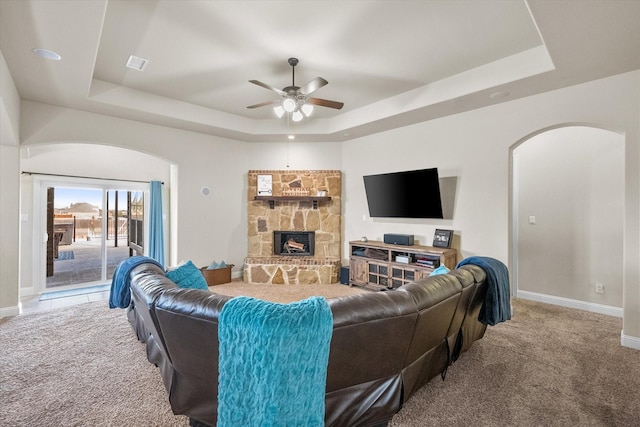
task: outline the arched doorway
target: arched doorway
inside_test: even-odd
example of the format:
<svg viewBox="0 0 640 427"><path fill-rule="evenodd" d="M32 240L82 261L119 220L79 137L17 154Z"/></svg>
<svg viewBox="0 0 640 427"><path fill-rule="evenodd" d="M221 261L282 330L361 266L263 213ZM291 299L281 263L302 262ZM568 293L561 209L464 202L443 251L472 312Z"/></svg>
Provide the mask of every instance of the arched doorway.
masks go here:
<svg viewBox="0 0 640 427"><path fill-rule="evenodd" d="M511 182L512 186L511 209L511 263L514 296L622 317L623 269L624 168L624 135L595 127L579 125L566 125L543 130L524 138L511 148Z"/></svg>
<svg viewBox="0 0 640 427"><path fill-rule="evenodd" d="M25 220L21 224L21 281L20 296L26 296L40 293L46 290L46 243L48 239L46 224L47 188L52 187L76 189L81 188L97 190L103 201L102 209L106 212L115 210L115 191L119 192L119 203L117 209L121 214L126 207L122 198L130 192L147 192L150 180L158 180L166 183L163 189L168 194L174 165L164 159L134 150L88 143L52 143L25 147L22 151L21 162L21 209ZM99 222L96 214L94 228L90 235L84 234L78 237L86 242L93 241L93 234L100 232L104 238L115 239L114 230ZM169 200L167 196L163 201L165 211L169 213ZM168 225L165 230L165 241L168 246L170 231ZM103 272L110 267L104 265L100 267ZM103 256L107 249L100 246ZM116 227L122 225L120 220ZM101 278L104 284L104 273ZM167 215L168 223L171 218Z"/></svg>

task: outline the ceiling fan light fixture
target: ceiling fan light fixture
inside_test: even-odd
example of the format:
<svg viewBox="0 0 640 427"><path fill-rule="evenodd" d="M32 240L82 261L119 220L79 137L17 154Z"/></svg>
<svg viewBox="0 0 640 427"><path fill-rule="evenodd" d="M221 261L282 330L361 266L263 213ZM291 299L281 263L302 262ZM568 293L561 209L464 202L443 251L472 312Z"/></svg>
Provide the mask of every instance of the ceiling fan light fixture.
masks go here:
<svg viewBox="0 0 640 427"><path fill-rule="evenodd" d="M281 96L280 100L269 101L247 106L248 110L269 105L275 105L274 111L278 118L281 118L288 113L287 118L295 122L299 122L306 117L310 117L315 108L313 104L340 110L344 104L340 102L323 99L311 98L310 94L328 84L328 81L321 77L317 77L301 87L295 85L295 67L298 63L298 58L289 58L288 62L292 69L292 81L291 85L286 87L281 90L257 80L249 80L249 82L274 92Z"/></svg>
<svg viewBox="0 0 640 427"><path fill-rule="evenodd" d="M300 111L301 110L295 110L292 115L292 119L294 122L298 122L302 120L304 116L303 115Z"/></svg>
<svg viewBox="0 0 640 427"><path fill-rule="evenodd" d="M310 117L312 113L314 108L312 104L303 104L301 108L302 111L306 117Z"/></svg>
<svg viewBox="0 0 640 427"><path fill-rule="evenodd" d="M296 108L296 101L291 98L285 98L282 104L283 109L288 112L293 112Z"/></svg>
<svg viewBox="0 0 640 427"><path fill-rule="evenodd" d="M277 105L279 106L274 107L274 111L278 118L280 118L284 115L285 111L285 110L282 105Z"/></svg>

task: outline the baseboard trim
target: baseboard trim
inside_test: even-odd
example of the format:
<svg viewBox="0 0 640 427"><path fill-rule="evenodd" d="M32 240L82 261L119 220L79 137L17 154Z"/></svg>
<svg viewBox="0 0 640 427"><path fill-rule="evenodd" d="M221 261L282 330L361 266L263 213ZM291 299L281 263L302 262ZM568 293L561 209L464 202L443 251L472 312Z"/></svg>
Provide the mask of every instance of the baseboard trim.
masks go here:
<svg viewBox="0 0 640 427"><path fill-rule="evenodd" d="M35 295L35 290L33 286L29 286L31 287L21 287L19 290L21 299L23 297Z"/></svg>
<svg viewBox="0 0 640 427"><path fill-rule="evenodd" d="M567 307L602 314L623 318L623 308L605 305L566 298L526 291L517 291L516 297L529 300Z"/></svg>
<svg viewBox="0 0 640 427"><path fill-rule="evenodd" d="M16 316L20 314L20 306L18 303L18 305L10 307L6 307L0 308L0 318Z"/></svg>
<svg viewBox="0 0 640 427"><path fill-rule="evenodd" d="M640 350L640 338L627 335L624 334L623 330L621 333L621 345L627 347L638 350Z"/></svg>

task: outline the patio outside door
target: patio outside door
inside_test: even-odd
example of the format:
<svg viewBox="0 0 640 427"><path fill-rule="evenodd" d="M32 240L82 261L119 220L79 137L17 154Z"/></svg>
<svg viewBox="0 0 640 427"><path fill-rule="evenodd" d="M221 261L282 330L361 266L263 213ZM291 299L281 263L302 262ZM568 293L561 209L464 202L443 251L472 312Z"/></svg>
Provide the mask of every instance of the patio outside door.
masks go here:
<svg viewBox="0 0 640 427"><path fill-rule="evenodd" d="M116 266L135 252L128 247L129 221L129 210L128 202L131 192L124 190L111 190L100 188L76 188L69 186L56 186L47 188L47 266L46 289L49 290L108 283L111 279Z"/></svg>

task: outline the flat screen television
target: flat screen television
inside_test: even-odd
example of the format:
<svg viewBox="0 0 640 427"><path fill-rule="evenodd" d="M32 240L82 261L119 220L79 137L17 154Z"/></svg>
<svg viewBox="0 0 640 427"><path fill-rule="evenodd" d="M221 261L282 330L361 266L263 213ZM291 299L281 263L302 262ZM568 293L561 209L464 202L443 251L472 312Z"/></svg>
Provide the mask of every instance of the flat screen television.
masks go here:
<svg viewBox="0 0 640 427"><path fill-rule="evenodd" d="M363 176L370 217L407 218L432 218L443 219L443 213L438 172L437 168L425 169Z"/></svg>

